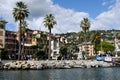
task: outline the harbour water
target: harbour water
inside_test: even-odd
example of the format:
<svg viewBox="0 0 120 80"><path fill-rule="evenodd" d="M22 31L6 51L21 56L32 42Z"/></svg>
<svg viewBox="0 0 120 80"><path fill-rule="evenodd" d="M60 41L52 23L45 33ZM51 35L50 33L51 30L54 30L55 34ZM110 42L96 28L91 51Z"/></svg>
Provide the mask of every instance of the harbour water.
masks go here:
<svg viewBox="0 0 120 80"><path fill-rule="evenodd" d="M120 68L118 67L119 68L115 67L117 68L81 68L65 69L54 69L38 70L14 70L16 71L12 70L1 70L0 73L0 80L120 80Z"/></svg>

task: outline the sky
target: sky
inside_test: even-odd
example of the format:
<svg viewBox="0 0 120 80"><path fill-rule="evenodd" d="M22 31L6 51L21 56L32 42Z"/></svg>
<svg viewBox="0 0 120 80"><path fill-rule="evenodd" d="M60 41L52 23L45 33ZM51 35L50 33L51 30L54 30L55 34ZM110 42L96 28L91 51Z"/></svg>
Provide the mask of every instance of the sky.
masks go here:
<svg viewBox="0 0 120 80"><path fill-rule="evenodd" d="M47 31L49 30L45 27L43 22L46 15L51 13L54 16L57 23L52 30L52 33L61 33L74 32L78 32L82 30L80 27L80 23L83 18L89 18L91 24L90 29L91 30L109 30L116 29L120 30L120 0L21 0L19 1L23 1L27 6L30 13L28 18L26 18L26 20L28 24L28 28L35 30L38 30ZM18 22L15 22L15 21L12 14L14 8L17 6L14 4L20 0L0 0L0 19L6 20L8 22L6 25L6 29L8 30L17 31L18 29Z"/></svg>

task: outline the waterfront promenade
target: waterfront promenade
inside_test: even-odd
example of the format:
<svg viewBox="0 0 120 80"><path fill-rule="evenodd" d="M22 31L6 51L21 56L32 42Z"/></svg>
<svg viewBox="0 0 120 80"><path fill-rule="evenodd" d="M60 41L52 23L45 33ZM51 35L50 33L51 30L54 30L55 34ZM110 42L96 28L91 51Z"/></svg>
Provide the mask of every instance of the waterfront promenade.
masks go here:
<svg viewBox="0 0 120 80"><path fill-rule="evenodd" d="M33 60L23 61L19 61L15 60L17 61L13 60L15 61L2 61L1 66L0 65L1 69L9 70L13 69L11 70L30 70L28 69L32 70L33 68L33 70L48 69L63 69L70 68L68 69L73 68L90 68L95 67L93 68L102 67L111 67L114 65L111 63L106 62L102 61L90 60L47 60L43 61L45 60L37 61Z"/></svg>

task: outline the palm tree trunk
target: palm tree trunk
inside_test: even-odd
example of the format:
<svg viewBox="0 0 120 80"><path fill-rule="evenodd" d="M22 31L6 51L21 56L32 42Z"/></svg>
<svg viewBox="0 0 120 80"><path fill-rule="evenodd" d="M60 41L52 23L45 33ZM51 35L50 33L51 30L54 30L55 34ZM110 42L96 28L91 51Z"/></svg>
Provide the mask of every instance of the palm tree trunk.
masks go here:
<svg viewBox="0 0 120 80"><path fill-rule="evenodd" d="M21 54L21 23L22 25L21 21L22 20L20 20L19 33L19 49L18 56L18 60L20 60Z"/></svg>
<svg viewBox="0 0 120 80"><path fill-rule="evenodd" d="M86 31L85 33L85 45L87 41L86 38Z"/></svg>
<svg viewBox="0 0 120 80"><path fill-rule="evenodd" d="M50 61L51 53L51 29L49 29L49 47L48 58Z"/></svg>
<svg viewBox="0 0 120 80"><path fill-rule="evenodd" d="M85 46L85 56L87 52L87 48L86 50L87 46L86 34L86 30L84 36L85 34L85 44L84 42Z"/></svg>
<svg viewBox="0 0 120 80"><path fill-rule="evenodd" d="M24 53L24 45L25 43L24 38L25 38L23 34L22 42L23 44L21 53L22 53L21 57L23 57Z"/></svg>

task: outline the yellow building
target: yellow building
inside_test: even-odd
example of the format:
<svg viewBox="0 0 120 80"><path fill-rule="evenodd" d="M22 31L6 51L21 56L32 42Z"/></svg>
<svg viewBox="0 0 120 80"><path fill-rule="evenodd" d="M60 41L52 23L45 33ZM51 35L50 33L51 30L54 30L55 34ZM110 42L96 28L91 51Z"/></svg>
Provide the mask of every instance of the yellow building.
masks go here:
<svg viewBox="0 0 120 80"><path fill-rule="evenodd" d="M4 48L5 46L5 25L7 22L3 20L0 20L0 48Z"/></svg>
<svg viewBox="0 0 120 80"><path fill-rule="evenodd" d="M46 32L41 31L37 30L36 29L33 33L32 44L33 45L43 44L44 46L47 45L48 45L48 33Z"/></svg>

